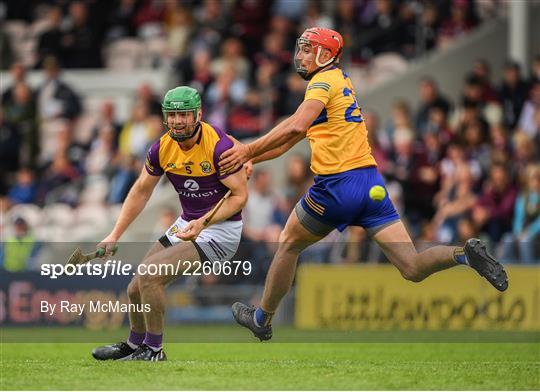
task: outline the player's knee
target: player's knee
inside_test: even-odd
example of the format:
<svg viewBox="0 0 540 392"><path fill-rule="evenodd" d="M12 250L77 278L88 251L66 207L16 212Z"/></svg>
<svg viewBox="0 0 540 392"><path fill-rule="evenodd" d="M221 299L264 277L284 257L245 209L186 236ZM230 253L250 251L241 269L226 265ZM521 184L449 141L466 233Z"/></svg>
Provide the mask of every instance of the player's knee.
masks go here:
<svg viewBox="0 0 540 392"><path fill-rule="evenodd" d="M132 300L136 300L141 297L140 296L139 286L138 282L137 277L134 277L129 284L127 288L127 293L128 297Z"/></svg>
<svg viewBox="0 0 540 392"><path fill-rule="evenodd" d="M401 273L403 277L403 278L409 281L417 283L422 281L423 279L424 281L425 276L419 268L418 268L414 266L410 265L399 269Z"/></svg>
<svg viewBox="0 0 540 392"><path fill-rule="evenodd" d="M302 241L298 237L295 233L290 230L285 229L280 233L279 240L279 250L287 252L293 252L300 253L308 245L304 245Z"/></svg>

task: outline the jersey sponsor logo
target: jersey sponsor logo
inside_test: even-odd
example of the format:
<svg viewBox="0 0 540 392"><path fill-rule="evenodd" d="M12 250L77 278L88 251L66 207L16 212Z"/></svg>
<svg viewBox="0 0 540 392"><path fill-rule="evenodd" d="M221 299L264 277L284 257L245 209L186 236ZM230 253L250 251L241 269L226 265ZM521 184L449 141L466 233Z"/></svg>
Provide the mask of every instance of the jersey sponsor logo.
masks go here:
<svg viewBox="0 0 540 392"><path fill-rule="evenodd" d="M215 195L219 193L220 192L216 189L213 190L204 192L198 192L200 193L181 191L183 190L178 191L178 195L188 198L196 198L207 197Z"/></svg>
<svg viewBox="0 0 540 392"><path fill-rule="evenodd" d="M184 188L185 188L190 191L195 191L199 190L199 185L196 181L192 179L189 179L184 182Z"/></svg>
<svg viewBox="0 0 540 392"><path fill-rule="evenodd" d="M201 168L204 174L205 173L210 173L212 168L210 162L208 161L204 161L200 163Z"/></svg>

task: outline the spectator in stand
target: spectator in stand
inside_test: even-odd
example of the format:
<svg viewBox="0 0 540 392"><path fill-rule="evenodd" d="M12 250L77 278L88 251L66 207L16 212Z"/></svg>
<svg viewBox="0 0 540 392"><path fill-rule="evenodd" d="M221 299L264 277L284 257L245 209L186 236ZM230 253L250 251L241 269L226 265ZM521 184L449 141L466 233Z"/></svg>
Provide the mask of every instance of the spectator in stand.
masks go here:
<svg viewBox="0 0 540 392"><path fill-rule="evenodd" d="M310 0L307 5L305 13L302 18L300 30L304 30L313 26L320 26L318 27L333 29L333 22L332 18L324 13L322 8L322 4L321 0Z"/></svg>
<svg viewBox="0 0 540 392"><path fill-rule="evenodd" d="M221 56L211 62L211 72L218 77L223 70L229 67L233 68L238 78L246 80L249 76L250 70L250 66L249 62L243 53L243 47L242 43L239 39L231 37L224 41L221 47Z"/></svg>
<svg viewBox="0 0 540 392"><path fill-rule="evenodd" d="M134 105L131 118L125 123L120 133L119 142L119 150L125 157L132 156L141 158L145 156L147 146L151 141L154 133L149 122L149 117L148 104L141 99L138 99Z"/></svg>
<svg viewBox="0 0 540 392"><path fill-rule="evenodd" d="M143 0L132 20L139 37L148 37L157 33L161 33L161 25L165 20L167 3L171 3L176 4L176 2L169 2L158 0Z"/></svg>
<svg viewBox="0 0 540 392"><path fill-rule="evenodd" d="M0 248L0 266L10 272L20 272L28 270L35 264L35 259L40 249L39 244L32 233L26 220L21 217L17 217L14 222L14 234L6 238L6 240Z"/></svg>
<svg viewBox="0 0 540 392"><path fill-rule="evenodd" d="M514 217L512 227L512 233L508 233L503 240L504 250L503 261L515 261L514 245L517 245L519 250L519 260L523 263L527 264L540 262L538 255L535 255L535 251L538 246L538 242L540 238L540 166L537 162L536 164L531 164L527 167L524 188L519 194L514 207Z"/></svg>
<svg viewBox="0 0 540 392"><path fill-rule="evenodd" d="M89 17L89 12L87 3L80 1L74 1L69 4L69 15L68 20L69 26L65 31L61 41L63 49L62 64L64 68L98 68L102 66L101 53L102 38L98 27L93 23Z"/></svg>
<svg viewBox="0 0 540 392"><path fill-rule="evenodd" d="M230 134L237 139L242 139L248 137L253 137L259 135L263 130L261 115L262 112L261 105L262 98L260 93L255 89L250 89L246 95L244 103L233 107L230 113L228 121L228 129Z"/></svg>
<svg viewBox="0 0 540 392"><path fill-rule="evenodd" d="M399 134L403 132L407 134L411 133L415 137L417 136L412 123L410 109L408 104L406 100L401 100L393 104L392 110L392 119L388 123L385 128L385 136L388 140L392 141L395 137L399 137Z"/></svg>
<svg viewBox="0 0 540 392"><path fill-rule="evenodd" d="M441 108L447 117L450 110L450 103L439 91L439 89L435 80L428 77L423 77L419 85L419 94L421 103L416 113L415 118L416 129L421 133L425 132L430 119L430 111L434 106Z"/></svg>
<svg viewBox="0 0 540 392"><path fill-rule="evenodd" d="M419 132L421 135L434 134L437 138L441 145L445 148L455 137L454 133L450 126L448 122L448 117L445 105L434 104L429 111L429 118L427 123L423 129Z"/></svg>
<svg viewBox="0 0 540 392"><path fill-rule="evenodd" d="M263 50L255 55L254 60L256 66L259 67L269 62L275 64L280 75L280 78L285 77L285 75L290 69L291 53L286 50L284 46L285 42L285 38L283 34L274 32L269 34L264 38L263 45Z"/></svg>
<svg viewBox="0 0 540 392"><path fill-rule="evenodd" d="M443 21L438 36L438 45L444 48L450 44L452 40L463 36L474 27L474 21L470 11L470 6L468 0L453 0L450 11L451 13L450 17Z"/></svg>
<svg viewBox="0 0 540 392"><path fill-rule="evenodd" d="M115 172L111 181L109 194L107 200L108 204L119 204L123 203L129 191L139 175L142 162L137 156L124 156L126 155L120 157L120 164L115 170Z"/></svg>
<svg viewBox="0 0 540 392"><path fill-rule="evenodd" d="M400 53L407 58L413 58L417 53L417 34L418 28L416 18L415 9L418 6L413 2L403 2L397 5L399 16L398 32L400 37L399 40L399 53Z"/></svg>
<svg viewBox="0 0 540 392"><path fill-rule="evenodd" d="M287 77L285 83L280 87L279 98L276 103L276 107L277 115L281 117L282 116L289 115L295 112L297 107L302 103L305 94L306 86L305 82L297 73L290 73Z"/></svg>
<svg viewBox="0 0 540 392"><path fill-rule="evenodd" d="M281 217L280 222L282 226L284 226L287 218L296 204L307 191L313 182L313 177L309 168L309 162L302 154L295 153L288 158L287 165L287 178L284 190L285 202L278 206L281 210Z"/></svg>
<svg viewBox="0 0 540 392"><path fill-rule="evenodd" d="M386 138L379 125L379 118L376 112L363 110L363 117L368 133L368 139L372 150L372 154L376 161L379 169L382 173L386 173L388 163L389 155L391 149L390 145L390 141Z"/></svg>
<svg viewBox="0 0 540 392"><path fill-rule="evenodd" d="M517 195L517 188L512 184L508 169L504 165L496 164L491 166L489 178L484 185L484 188L476 204L473 208L472 216L475 223L481 230L486 232L492 241L497 242L501 240L503 234L511 230L514 205Z"/></svg>
<svg viewBox="0 0 540 392"><path fill-rule="evenodd" d="M101 104L100 109L99 117L96 123L92 130L93 139L98 138L100 133L102 129L106 128L110 128L113 132L113 145L115 150L118 149L119 140L119 136L122 128L122 125L117 121L116 116L116 110L114 102L110 100L106 100Z"/></svg>
<svg viewBox="0 0 540 392"><path fill-rule="evenodd" d="M453 243L457 241L459 237L459 220L469 214L476 202L477 198L473 190L474 186L474 180L469 167L466 163L459 163L455 171L452 175L445 178L440 193L435 196L437 211L431 222L437 231L437 239L442 242L447 243Z"/></svg>
<svg viewBox="0 0 540 392"><path fill-rule="evenodd" d="M231 32L241 40L245 45L247 55L251 56L260 49L260 40L268 30L269 23L271 16L270 2L266 1L259 2L250 0L236 0L233 7Z"/></svg>
<svg viewBox="0 0 540 392"><path fill-rule="evenodd" d="M503 112L503 124L510 129L513 129L516 125L523 107L527 99L528 93L528 85L522 78L519 64L516 62L508 61L504 67L503 80L498 93L502 104Z"/></svg>
<svg viewBox="0 0 540 392"><path fill-rule="evenodd" d="M43 64L44 59L49 56L51 56L60 59L64 56L63 50L64 50L62 43L64 33L61 28L63 16L61 6L52 5L47 11L47 29L41 33L38 38L37 58L36 65L37 68L41 68Z"/></svg>
<svg viewBox="0 0 540 392"><path fill-rule="evenodd" d="M469 124L464 128L458 136L465 150L466 155L468 159L477 161L480 165L483 172L487 172L491 164L490 154L490 150L488 142L488 136L489 138L488 130L478 121Z"/></svg>
<svg viewBox="0 0 540 392"><path fill-rule="evenodd" d="M503 125L499 124L495 124L490 127L490 138L489 136L490 145L489 150L491 154L491 158L494 159L494 155L501 156L501 153L509 157L511 153L511 144L508 132Z"/></svg>
<svg viewBox="0 0 540 392"><path fill-rule="evenodd" d="M13 174L20 168L20 147L22 143L22 137L20 129L14 124L7 123L5 120L2 107L0 107L0 195L4 195L7 191L8 183Z"/></svg>
<svg viewBox="0 0 540 392"><path fill-rule="evenodd" d="M36 199L37 193L37 182L35 178L35 173L31 169L27 167L22 167L17 173L16 180L15 184L11 187L7 196L11 204L34 203Z"/></svg>
<svg viewBox="0 0 540 392"><path fill-rule="evenodd" d="M538 161L539 159L538 155L539 151L537 151L536 146L531 140L529 136L522 132L518 132L513 136L514 153L512 159L512 163L513 173L516 179L525 173L526 169L530 164Z"/></svg>
<svg viewBox="0 0 540 392"><path fill-rule="evenodd" d="M81 184L77 182L81 177L81 173L70 161L65 151L58 150L51 163L46 166L43 171L38 191L38 204L66 203L72 205L77 205L79 190Z"/></svg>
<svg viewBox="0 0 540 392"><path fill-rule="evenodd" d="M188 65L183 69L183 81L200 92L201 96L205 97L207 92L208 88L215 80L210 68L211 60L210 52L206 48L201 48L195 51L189 62L184 62ZM205 105L206 101L202 104Z"/></svg>
<svg viewBox="0 0 540 392"><path fill-rule="evenodd" d="M362 51L362 58L366 59L383 52L399 52L400 46L403 23L400 19L391 0L376 0L377 13L375 18L371 25L367 26L367 29L361 33L357 32L356 35L351 35L351 40L357 45L356 48L351 48L353 55L357 47ZM349 22L356 24L356 17L355 13L350 11L343 11L348 13L349 17ZM340 31L338 24L338 31ZM344 37L345 41L348 39Z"/></svg>
<svg viewBox="0 0 540 392"><path fill-rule="evenodd" d="M458 167L463 164L468 166L475 183L476 185L481 179L482 171L479 162L467 158L463 147L456 142L452 142L447 148L445 157L441 160L440 165L442 184L443 189L446 181L450 181L456 174Z"/></svg>
<svg viewBox="0 0 540 392"><path fill-rule="evenodd" d="M138 87L136 95L137 99L142 101L148 108L149 115L157 115L162 116L161 100L157 97L149 83L144 82Z"/></svg>
<svg viewBox="0 0 540 392"><path fill-rule="evenodd" d="M537 111L540 110L540 81L537 81L532 84L529 95L529 99L525 103L522 109L521 114L519 118L518 128L528 136L531 140L535 138L537 134L537 126L535 116Z"/></svg>
<svg viewBox="0 0 540 392"><path fill-rule="evenodd" d="M525 181L523 189L519 194L514 207L514 220L512 224L512 233L508 233L503 239L504 249L504 253L502 259L509 262L514 262L518 260L525 264L540 263L540 256L534 254L540 238L540 165L537 163L527 166ZM515 256L514 245L517 245L519 252L519 259Z"/></svg>
<svg viewBox="0 0 540 392"><path fill-rule="evenodd" d="M1 102L2 106L8 105L13 103L14 97L14 89L16 85L22 83L27 85L26 78L26 68L22 62L14 62L10 67L11 85L6 89L2 93L1 98Z"/></svg>
<svg viewBox="0 0 540 392"><path fill-rule="evenodd" d="M496 90L493 85L491 79L491 68L489 64L486 60L482 59L478 59L474 61L473 67L472 74L478 78L481 83L482 87L482 101L489 103L490 102L498 102L498 96Z"/></svg>
<svg viewBox="0 0 540 392"><path fill-rule="evenodd" d="M35 98L29 86L24 82L19 82L11 88L12 98L8 100L3 109L6 123L16 124L19 134L18 163L35 168L40 149L39 145L40 135L38 127Z"/></svg>
<svg viewBox="0 0 540 392"><path fill-rule="evenodd" d="M530 83L531 85L535 83L536 82L540 82L540 53L538 54L537 54L534 60L531 72L531 78Z"/></svg>
<svg viewBox="0 0 540 392"><path fill-rule="evenodd" d="M280 229L275 220L277 197L272 191L271 178L270 172L263 169L256 169L253 175L251 182L250 197L243 211L244 231L244 235L248 238L254 241L273 241Z"/></svg>
<svg viewBox="0 0 540 392"><path fill-rule="evenodd" d="M109 125L105 124L97 131L97 137L93 137L87 156L86 156L84 169L86 174L90 176L95 175L102 176L106 176L110 170L115 155L116 147L116 132L114 128Z"/></svg>
<svg viewBox="0 0 540 392"><path fill-rule="evenodd" d="M420 26L417 26L421 32L422 41L424 46L423 49L426 50L432 50L437 44L438 33L440 26L439 16L439 12L435 4L429 2L424 5L422 13Z"/></svg>
<svg viewBox="0 0 540 392"><path fill-rule="evenodd" d="M188 47L194 31L195 26L194 25L193 16L190 10L186 8L178 8L173 11L171 25L167 33L167 50L168 56L172 58L173 60L180 59L187 55Z"/></svg>
<svg viewBox="0 0 540 392"><path fill-rule="evenodd" d="M105 37L106 41L111 41L122 38L133 37L136 35L136 29L133 21L137 12L138 2L135 0L120 0L110 14L108 18L108 28Z"/></svg>
<svg viewBox="0 0 540 392"><path fill-rule="evenodd" d="M210 123L222 129L226 129L230 109L232 105L239 105L244 101L248 86L246 80L237 77L235 69L232 65L226 65L217 78L209 87L206 98L207 112L207 118Z"/></svg>
<svg viewBox="0 0 540 392"><path fill-rule="evenodd" d="M202 7L195 12L196 24L196 30L193 37L193 47L195 52L201 50L207 50L213 55L218 53L222 37L227 36L227 32L229 28L229 23L228 10L225 3L220 0L204 0Z"/></svg>
<svg viewBox="0 0 540 392"><path fill-rule="evenodd" d="M60 79L60 69L56 58L50 56L45 58L43 65L46 79L44 84L39 88L37 96L38 112L41 119L45 121L60 118L65 118L70 120L74 120L79 116L82 111L82 105L78 96L71 87Z"/></svg>

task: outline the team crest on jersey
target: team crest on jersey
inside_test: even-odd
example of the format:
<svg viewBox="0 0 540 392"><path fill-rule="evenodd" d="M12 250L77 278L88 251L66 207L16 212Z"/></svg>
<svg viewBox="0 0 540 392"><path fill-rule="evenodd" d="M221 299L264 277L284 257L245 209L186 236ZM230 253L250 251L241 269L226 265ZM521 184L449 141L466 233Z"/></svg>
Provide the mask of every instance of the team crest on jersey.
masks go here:
<svg viewBox="0 0 540 392"><path fill-rule="evenodd" d="M208 161L204 161L200 163L200 165L202 169L203 173L210 173L212 168L210 162Z"/></svg>
<svg viewBox="0 0 540 392"><path fill-rule="evenodd" d="M179 226L175 225L171 227L169 231L169 235L173 235L177 233L178 231L178 227Z"/></svg>
<svg viewBox="0 0 540 392"><path fill-rule="evenodd" d="M167 164L167 168L174 169L176 169L176 164L173 162Z"/></svg>

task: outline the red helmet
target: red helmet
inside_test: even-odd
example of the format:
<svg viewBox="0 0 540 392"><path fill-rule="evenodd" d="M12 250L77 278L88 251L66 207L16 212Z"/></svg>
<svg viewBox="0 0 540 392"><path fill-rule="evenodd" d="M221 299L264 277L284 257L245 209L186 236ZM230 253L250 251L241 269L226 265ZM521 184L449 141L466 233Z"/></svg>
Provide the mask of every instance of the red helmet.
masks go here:
<svg viewBox="0 0 540 392"><path fill-rule="evenodd" d="M333 30L325 28L314 27L306 29L297 41L297 46L295 54L295 62L297 71L304 79L310 79L316 72L334 62L338 63L342 53L344 42L341 34ZM318 69L310 74L308 72L304 67L299 66L296 58L301 45L308 44L313 48L315 60ZM320 58L321 52L322 54L321 48L329 50L332 56L329 60L324 63L321 63Z"/></svg>

